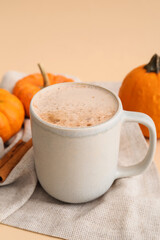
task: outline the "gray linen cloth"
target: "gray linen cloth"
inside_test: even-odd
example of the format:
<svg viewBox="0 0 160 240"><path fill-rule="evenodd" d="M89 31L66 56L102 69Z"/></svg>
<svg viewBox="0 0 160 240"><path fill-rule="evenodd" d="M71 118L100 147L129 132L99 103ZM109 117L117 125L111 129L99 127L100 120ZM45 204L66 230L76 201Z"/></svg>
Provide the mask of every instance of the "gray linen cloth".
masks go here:
<svg viewBox="0 0 160 240"><path fill-rule="evenodd" d="M160 239L160 181L158 173L154 163L141 175L129 178L125 178L116 180L108 191L101 197L91 202L83 204L65 204L49 196L42 188L38 182L36 187L36 178L34 168L34 163L33 150L31 148L11 173L6 181L0 189L0 216L1 222L12 226L66 239L79 240L118 240L122 239L127 240L133 239L135 240L152 239L156 240ZM130 165L138 162L143 159L148 147L139 127L137 123L125 123L121 132L121 139L119 157L119 162L124 165ZM119 87L119 83L105 83L97 84L117 92ZM30 137L29 129L27 135ZM30 126L26 126L28 130ZM25 128L22 132L26 132Z"/></svg>

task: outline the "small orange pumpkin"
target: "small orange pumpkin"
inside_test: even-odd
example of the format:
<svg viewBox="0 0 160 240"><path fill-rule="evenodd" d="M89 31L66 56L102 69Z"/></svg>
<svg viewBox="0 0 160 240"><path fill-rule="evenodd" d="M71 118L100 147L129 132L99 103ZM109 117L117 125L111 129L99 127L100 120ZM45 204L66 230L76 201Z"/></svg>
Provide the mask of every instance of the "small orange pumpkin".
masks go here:
<svg viewBox="0 0 160 240"><path fill-rule="evenodd" d="M23 105L19 99L15 96L7 91L8 90L0 89L0 136L3 140L5 142L8 140L15 134L19 131L23 123L25 114Z"/></svg>
<svg viewBox="0 0 160 240"><path fill-rule="evenodd" d="M155 54L147 65L143 65L138 67L133 70L127 75L122 83L122 84L119 91L119 96L122 102L122 103L124 110L134 111L141 112L148 114L153 120L156 126L157 132L157 137L160 138L160 57L156 54ZM140 126L142 131L144 135L144 136L149 137L149 133L147 128L145 126L141 125Z"/></svg>
<svg viewBox="0 0 160 240"><path fill-rule="evenodd" d="M73 80L60 75L55 75L48 73L47 75L45 72L41 67L42 66L38 65L40 69L41 73L32 74L23 78L16 83L14 88L13 90L13 94L17 96L20 99L24 106L25 111L25 115L28 117L30 116L29 109L30 103L33 97L38 91L47 86L52 85L58 83L69 82L73 82Z"/></svg>

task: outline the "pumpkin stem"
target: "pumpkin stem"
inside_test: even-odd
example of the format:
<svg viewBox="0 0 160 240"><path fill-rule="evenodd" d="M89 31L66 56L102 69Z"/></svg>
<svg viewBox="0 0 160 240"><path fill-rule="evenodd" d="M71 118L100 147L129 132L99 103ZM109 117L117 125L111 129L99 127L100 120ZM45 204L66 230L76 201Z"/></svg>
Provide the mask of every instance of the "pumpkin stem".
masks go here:
<svg viewBox="0 0 160 240"><path fill-rule="evenodd" d="M156 54L154 54L149 63L143 67L148 71L146 72L154 72L158 74L160 71L160 57Z"/></svg>
<svg viewBox="0 0 160 240"><path fill-rule="evenodd" d="M38 66L42 75L43 79L43 88L49 86L50 84L49 85L49 80L47 75L43 68L42 68L40 64L38 64Z"/></svg>

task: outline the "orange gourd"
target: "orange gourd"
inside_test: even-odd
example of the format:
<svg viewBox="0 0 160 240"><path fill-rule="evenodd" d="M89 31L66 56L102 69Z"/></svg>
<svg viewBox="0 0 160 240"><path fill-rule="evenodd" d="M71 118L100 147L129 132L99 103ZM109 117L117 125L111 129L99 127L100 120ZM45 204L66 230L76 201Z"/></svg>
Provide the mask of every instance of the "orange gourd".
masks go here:
<svg viewBox="0 0 160 240"><path fill-rule="evenodd" d="M40 64L39 66L41 73L32 74L28 76L25 77L17 82L13 90L13 94L17 96L20 99L24 106L25 111L25 115L28 117L30 116L29 109L32 98L38 91L47 86L52 85L58 83L69 82L73 82L73 80L63 76L59 75L55 75L48 73L47 75L45 72L41 67Z"/></svg>
<svg viewBox="0 0 160 240"><path fill-rule="evenodd" d="M160 57L156 54L155 54L147 65L143 65L138 67L133 70L127 75L122 83L122 84L119 91L119 96L122 102L122 103L124 110L134 111L141 112L148 114L153 120L156 126L157 133L157 137L160 138ZM141 125L140 126L142 131L144 135L144 136L149 137L149 133L147 128L145 126Z"/></svg>
<svg viewBox="0 0 160 240"><path fill-rule="evenodd" d="M23 105L19 99L15 96L7 91L8 90L0 89L0 136L3 140L5 142L8 140L15 134L19 131L23 123L25 114Z"/></svg>

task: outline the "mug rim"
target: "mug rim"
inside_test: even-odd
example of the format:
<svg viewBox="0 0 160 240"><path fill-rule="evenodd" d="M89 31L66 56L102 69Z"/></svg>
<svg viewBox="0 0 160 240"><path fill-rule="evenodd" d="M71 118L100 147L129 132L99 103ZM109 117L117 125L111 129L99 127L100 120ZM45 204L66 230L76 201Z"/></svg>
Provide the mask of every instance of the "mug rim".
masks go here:
<svg viewBox="0 0 160 240"><path fill-rule="evenodd" d="M57 85L57 84L54 84L46 87L37 92L33 97L30 104L30 117L35 120L37 124L52 132L54 132L58 134L66 136L67 135L75 137L76 136L81 136L97 134L98 133L107 130L111 128L118 122L120 114L122 111L123 110L121 101L119 97L115 93L108 89L95 84L86 83L82 82L64 82L66 83L58 83L58 85L60 84L60 86L65 85L80 85L91 86L102 89L103 90L113 95L117 102L118 106L116 113L108 120L106 120L106 121L96 125L83 127L68 127L56 125L45 121L39 117L39 116L34 110L34 105L33 107L34 101L34 100L38 95L41 91L41 93L46 91L49 87L50 89L58 86Z"/></svg>

